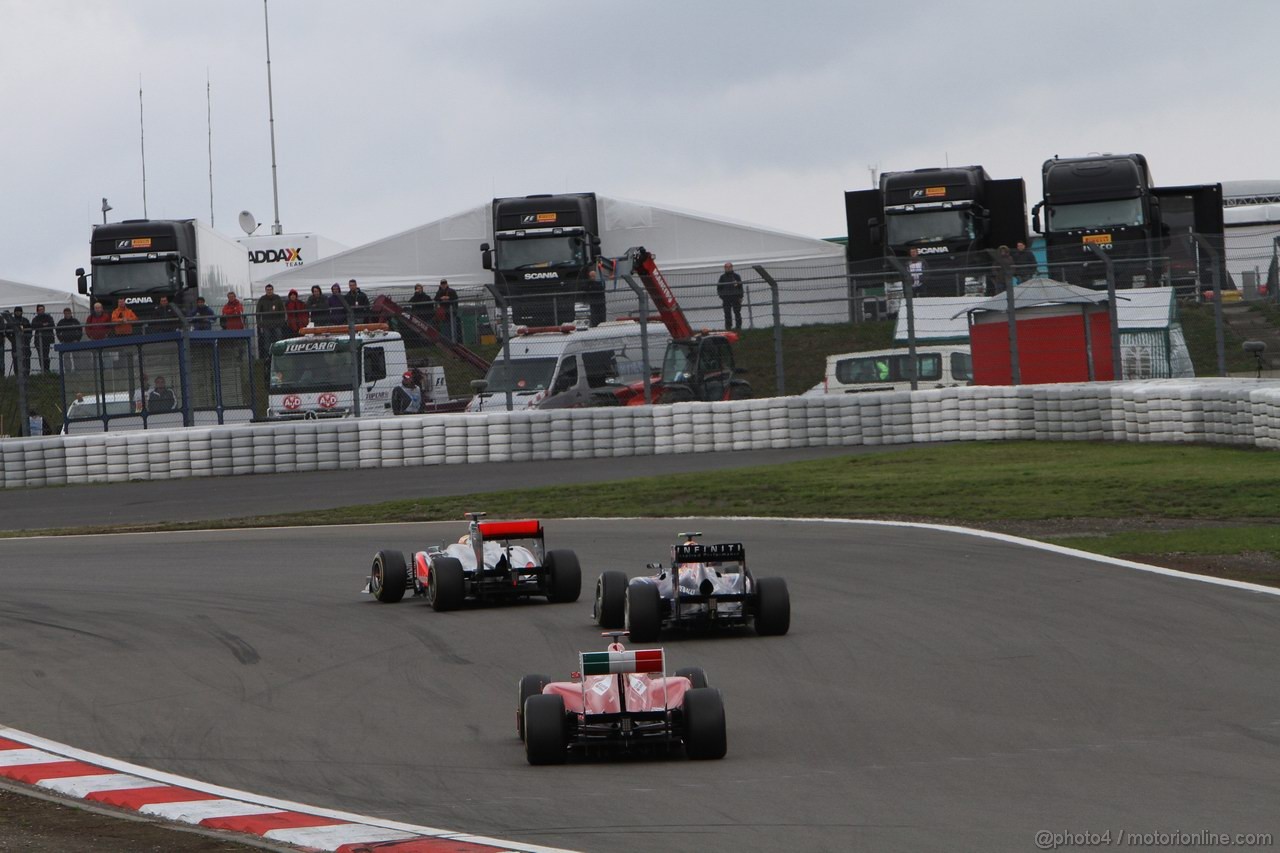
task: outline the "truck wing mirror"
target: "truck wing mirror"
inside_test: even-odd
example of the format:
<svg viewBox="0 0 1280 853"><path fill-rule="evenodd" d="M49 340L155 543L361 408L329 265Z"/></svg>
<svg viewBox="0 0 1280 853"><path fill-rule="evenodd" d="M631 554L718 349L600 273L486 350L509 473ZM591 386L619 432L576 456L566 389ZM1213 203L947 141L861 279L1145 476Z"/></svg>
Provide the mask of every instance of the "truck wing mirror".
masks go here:
<svg viewBox="0 0 1280 853"><path fill-rule="evenodd" d="M475 394L482 394L487 389L489 382L484 379L476 379L470 381L470 386Z"/></svg>
<svg viewBox="0 0 1280 853"><path fill-rule="evenodd" d="M1038 234L1043 234L1040 217L1040 211L1044 202L1040 202L1033 206L1032 211L1032 224L1034 232Z"/></svg>
<svg viewBox="0 0 1280 853"><path fill-rule="evenodd" d="M79 294L88 294L88 284L87 277L83 268L76 268L75 273L77 280L77 286Z"/></svg>
<svg viewBox="0 0 1280 853"><path fill-rule="evenodd" d="M492 252L490 244L486 242L481 244L480 249L482 256L482 268L486 270L492 270Z"/></svg>

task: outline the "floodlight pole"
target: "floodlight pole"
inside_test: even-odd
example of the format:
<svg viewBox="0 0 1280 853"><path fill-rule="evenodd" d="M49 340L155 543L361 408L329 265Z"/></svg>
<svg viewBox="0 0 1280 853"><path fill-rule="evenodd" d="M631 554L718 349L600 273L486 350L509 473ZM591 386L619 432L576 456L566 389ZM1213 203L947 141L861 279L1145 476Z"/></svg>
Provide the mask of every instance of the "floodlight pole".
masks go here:
<svg viewBox="0 0 1280 853"><path fill-rule="evenodd" d="M275 218L272 228L272 233L279 236L282 232L279 213L276 150L274 130L274 116L272 86L269 33L268 0L264 0L264 30L266 37L266 56L268 87L270 140L271 145L273 196Z"/></svg>

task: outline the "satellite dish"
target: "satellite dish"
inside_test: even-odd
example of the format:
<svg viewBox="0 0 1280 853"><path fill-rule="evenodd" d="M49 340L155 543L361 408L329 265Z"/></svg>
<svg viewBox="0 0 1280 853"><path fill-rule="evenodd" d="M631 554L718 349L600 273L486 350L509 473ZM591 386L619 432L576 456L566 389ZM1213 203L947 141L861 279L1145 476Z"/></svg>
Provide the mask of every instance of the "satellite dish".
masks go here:
<svg viewBox="0 0 1280 853"><path fill-rule="evenodd" d="M254 215L249 211L245 210L240 212L238 219L240 226L247 235L251 235L256 231L259 226Z"/></svg>

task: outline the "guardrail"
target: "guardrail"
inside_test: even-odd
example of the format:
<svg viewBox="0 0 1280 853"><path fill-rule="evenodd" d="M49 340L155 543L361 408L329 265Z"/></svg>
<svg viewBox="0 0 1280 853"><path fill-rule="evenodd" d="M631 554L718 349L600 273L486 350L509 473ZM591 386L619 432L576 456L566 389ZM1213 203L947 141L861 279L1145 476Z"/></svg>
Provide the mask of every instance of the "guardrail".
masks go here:
<svg viewBox="0 0 1280 853"><path fill-rule="evenodd" d="M1280 449L1280 382L1262 380L1200 379L1007 387L976 386L908 392L796 397L660 406L319 421L11 439L0 442L0 480L5 488L324 470L691 453L714 451L984 440L1098 440L1223 443Z"/></svg>

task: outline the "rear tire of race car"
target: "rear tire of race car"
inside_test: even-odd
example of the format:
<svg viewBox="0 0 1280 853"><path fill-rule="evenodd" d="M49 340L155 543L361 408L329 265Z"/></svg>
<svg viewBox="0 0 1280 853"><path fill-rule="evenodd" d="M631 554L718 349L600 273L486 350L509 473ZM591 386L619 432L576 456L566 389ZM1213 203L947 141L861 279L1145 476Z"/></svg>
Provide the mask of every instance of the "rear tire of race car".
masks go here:
<svg viewBox="0 0 1280 853"><path fill-rule="evenodd" d="M546 675L532 674L521 677L519 688L519 704L517 710L517 725L518 733L522 741L525 740L526 735L524 717L525 702L532 696L541 695L544 687L551 681Z"/></svg>
<svg viewBox="0 0 1280 853"><path fill-rule="evenodd" d="M622 629L625 625L627 588L628 580L625 572L615 570L603 572L597 581L593 613L594 621L601 627L614 630Z"/></svg>
<svg viewBox="0 0 1280 853"><path fill-rule="evenodd" d="M456 609L462 605L465 597L465 586L464 571L460 561L455 558L445 557L436 557L431 564L428 586L428 598L435 611L446 611Z"/></svg>
<svg viewBox="0 0 1280 853"><path fill-rule="evenodd" d="M581 586L581 571L579 562L574 551L567 550L553 550L548 553L544 562L546 576L547 598L552 603L569 603L577 601L580 596Z"/></svg>
<svg viewBox="0 0 1280 853"><path fill-rule="evenodd" d="M683 710L684 724L684 742L687 756L693 760L723 759L727 751L727 738L725 714L721 695L718 690L709 687L692 689L685 693Z"/></svg>
<svg viewBox="0 0 1280 853"><path fill-rule="evenodd" d="M378 601L385 603L396 603L403 599L407 586L407 572L404 554L398 551L382 550L375 555L370 573L370 591Z"/></svg>
<svg viewBox="0 0 1280 853"><path fill-rule="evenodd" d="M790 618L790 604L788 586L783 578L768 577L756 580L756 610L754 624L756 632L762 636L786 634L789 630Z"/></svg>
<svg viewBox="0 0 1280 853"><path fill-rule="evenodd" d="M566 723L563 697L558 695L538 694L526 699L524 710L526 756L529 764L534 765L562 764L566 759Z"/></svg>
<svg viewBox="0 0 1280 853"><path fill-rule="evenodd" d="M656 584L635 580L628 584L625 607L625 625L633 642L653 642L658 639L661 627L661 599Z"/></svg>
<svg viewBox="0 0 1280 853"><path fill-rule="evenodd" d="M707 688L709 685L705 671L700 667L678 668L675 673L675 677L684 677L689 679L691 683L691 688L696 689Z"/></svg>

